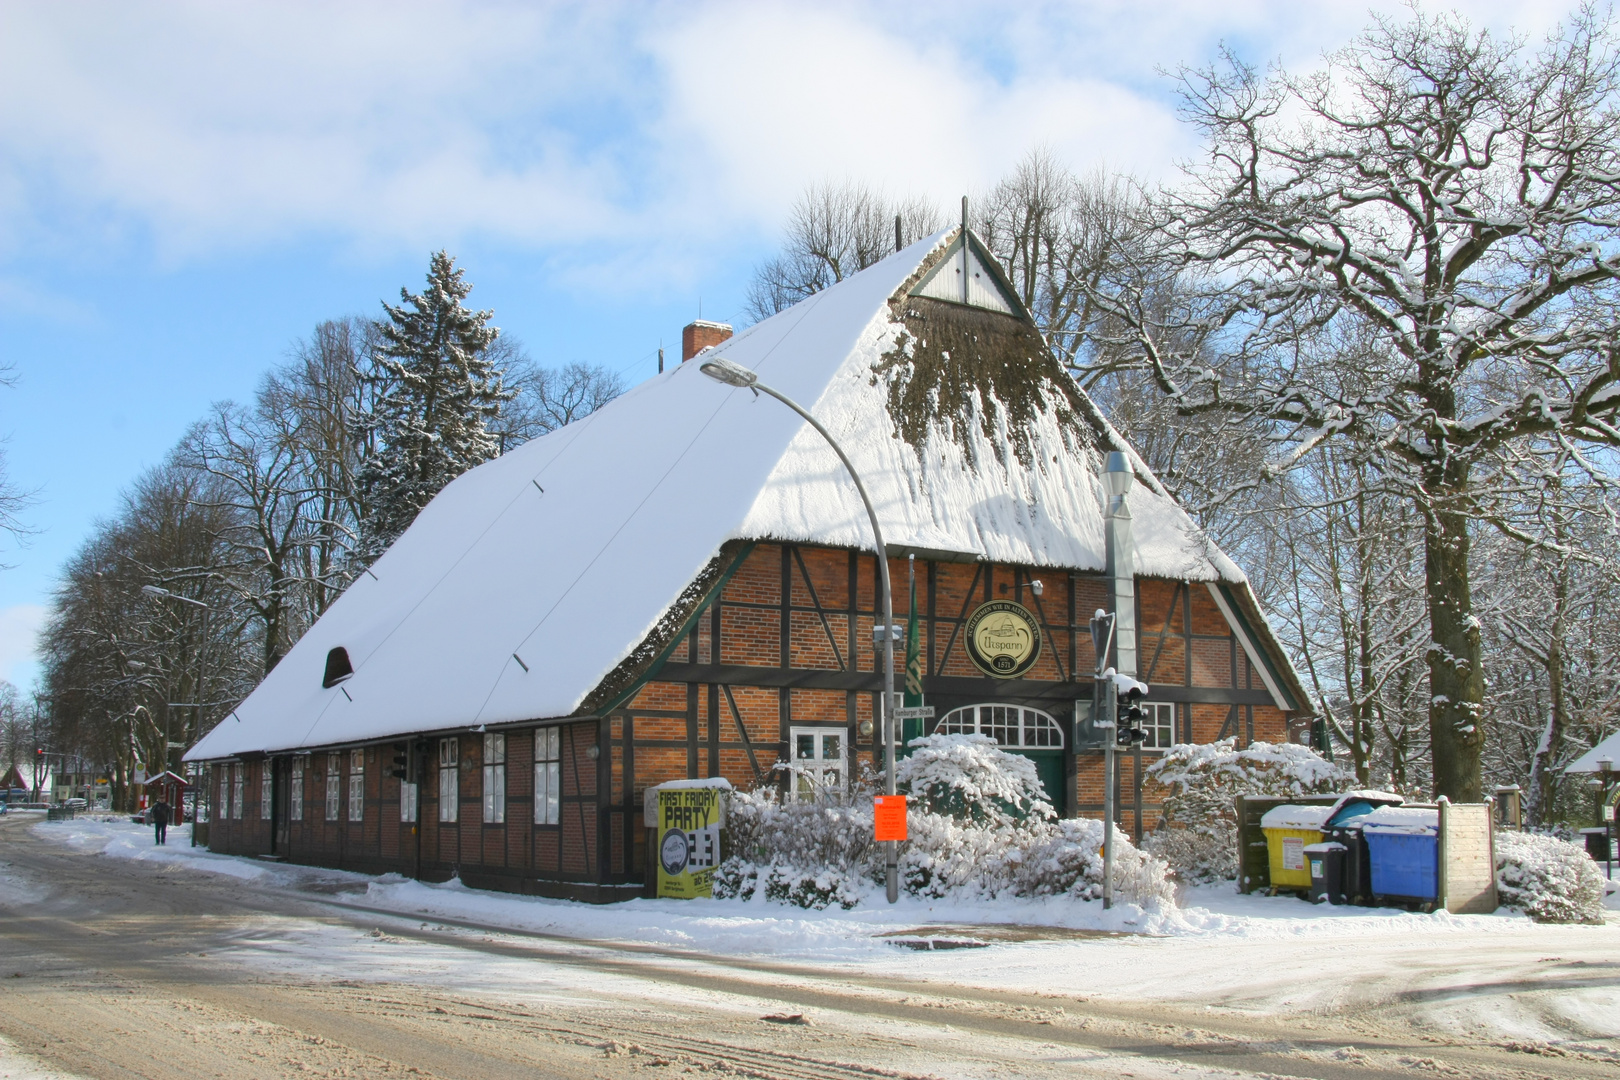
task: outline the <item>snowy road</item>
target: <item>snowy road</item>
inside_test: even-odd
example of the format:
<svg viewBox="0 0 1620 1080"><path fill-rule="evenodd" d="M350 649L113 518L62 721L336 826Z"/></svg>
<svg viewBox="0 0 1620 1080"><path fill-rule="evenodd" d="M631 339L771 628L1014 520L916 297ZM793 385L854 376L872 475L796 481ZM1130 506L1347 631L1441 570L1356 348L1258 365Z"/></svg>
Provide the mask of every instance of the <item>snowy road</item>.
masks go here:
<svg viewBox="0 0 1620 1080"><path fill-rule="evenodd" d="M1366 912L1326 920L1296 901L1250 901L1211 892L1148 938L1063 929L967 926L928 909L812 916L779 908L641 904L606 909L539 902L151 848L146 831L119 825L38 826L33 815L0 820L0 1078L67 1076L256 1077L265 1076L632 1077L717 1071L757 1077L1198 1077L1270 1075L1332 1078L1613 1076L1620 1072L1620 927L1539 927L1514 918L1418 921ZM896 928L913 940L990 942L985 948L915 952L886 943ZM1314 974L1323 959L1344 973L1334 980Z"/></svg>

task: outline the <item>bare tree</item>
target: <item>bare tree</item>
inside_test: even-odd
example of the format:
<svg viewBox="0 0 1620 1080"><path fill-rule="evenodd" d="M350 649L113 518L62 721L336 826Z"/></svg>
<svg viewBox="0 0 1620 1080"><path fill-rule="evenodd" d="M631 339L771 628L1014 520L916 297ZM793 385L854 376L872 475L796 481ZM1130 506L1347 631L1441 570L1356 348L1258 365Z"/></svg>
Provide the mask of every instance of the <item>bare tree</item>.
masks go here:
<svg viewBox="0 0 1620 1080"><path fill-rule="evenodd" d="M239 607L239 594L224 581L230 571L220 539L231 511L227 501L208 489L211 477L170 460L139 479L127 494L118 516L99 524L64 569L41 639L44 693L53 751L73 754L101 764L112 774L115 802L127 806L134 769L159 770L171 761L169 742L187 745L211 727L259 676L262 644L253 632L253 614ZM144 591L151 585L207 606L208 619L196 605Z"/></svg>
<svg viewBox="0 0 1620 1080"><path fill-rule="evenodd" d="M558 428L583 418L623 393L626 387L620 375L602 366L574 363L558 368L544 368L537 365L522 346L513 339L503 336L491 346L490 355L503 373L504 384L515 394L489 428L499 441L502 453Z"/></svg>
<svg viewBox="0 0 1620 1080"><path fill-rule="evenodd" d="M791 208L782 252L758 267L748 289L746 312L755 320L765 319L873 264L896 250L896 217L899 221L901 243L910 243L943 227L945 216L919 196L891 203L880 191L852 181L811 184Z"/></svg>
<svg viewBox="0 0 1620 1080"><path fill-rule="evenodd" d="M1117 250L1139 225L1141 206L1134 182L1099 169L1080 178L1045 151L1037 149L1029 153L989 194L976 213L979 233L1004 267L1015 290L1060 360L1070 365L1096 344L1095 324L1101 313L1092 298Z"/></svg>
<svg viewBox="0 0 1620 1080"><path fill-rule="evenodd" d="M1512 529L1496 505L1513 460L1559 444L1594 473L1604 464L1589 448L1618 445L1620 257L1614 245L1620 212L1620 71L1608 23L1587 9L1536 53L1473 30L1453 16L1383 20L1311 77L1262 76L1229 56L1223 67L1182 73L1184 113L1208 138L1207 155L1182 186L1156 197L1151 227L1125 246L1093 299L1128 330L1100 354L1099 364L1143 366L1184 415L1217 413L1267 425L1278 455L1253 481L1263 484L1335 439L1377 449L1380 482L1406 499L1423 520L1431 754L1437 791L1456 799L1480 798L1484 659L1470 582L1471 526L1481 520ZM1335 342L1348 333L1370 340L1362 365L1347 371ZM1167 311L1155 302L1169 275L1189 299Z"/></svg>
<svg viewBox="0 0 1620 1080"><path fill-rule="evenodd" d="M1493 743L1487 747L1486 770L1499 781L1525 784L1525 812L1532 822L1546 825L1561 815L1563 767L1620 725L1620 544L1604 490L1592 488L1567 455L1553 451L1537 462L1538 481L1521 495L1526 517L1536 517L1546 544L1525 545L1500 533L1484 533L1476 549L1478 606L1492 678L1486 692Z"/></svg>

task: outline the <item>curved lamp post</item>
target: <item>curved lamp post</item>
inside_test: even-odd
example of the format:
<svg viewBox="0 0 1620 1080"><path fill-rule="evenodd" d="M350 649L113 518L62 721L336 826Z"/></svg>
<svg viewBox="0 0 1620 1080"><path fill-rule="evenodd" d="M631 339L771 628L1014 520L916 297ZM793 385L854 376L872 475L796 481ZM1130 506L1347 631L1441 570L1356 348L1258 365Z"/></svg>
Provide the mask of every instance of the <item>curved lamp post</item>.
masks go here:
<svg viewBox="0 0 1620 1080"><path fill-rule="evenodd" d="M894 625L887 549L876 512L861 479L846 454L823 425L805 409L785 395L761 382L755 372L721 356L701 362L698 369L705 375L727 385L769 395L789 407L813 427L835 452L854 482L870 520L878 559L883 617L881 636L884 652L884 687L882 713L882 736L885 748L885 795L896 795L896 726L894 718L895 682L894 653ZM894 904L898 898L897 841L884 841L887 900Z"/></svg>

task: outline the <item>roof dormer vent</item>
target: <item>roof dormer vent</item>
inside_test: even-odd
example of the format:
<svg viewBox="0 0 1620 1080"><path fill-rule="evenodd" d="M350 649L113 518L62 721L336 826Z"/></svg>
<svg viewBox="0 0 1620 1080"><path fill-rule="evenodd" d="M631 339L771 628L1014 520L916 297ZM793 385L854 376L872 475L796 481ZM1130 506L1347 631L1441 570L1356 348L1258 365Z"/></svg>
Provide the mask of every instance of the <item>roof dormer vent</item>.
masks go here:
<svg viewBox="0 0 1620 1080"><path fill-rule="evenodd" d="M354 671L346 649L342 647L336 647L328 651L322 683L323 688L330 688L344 681L352 676Z"/></svg>

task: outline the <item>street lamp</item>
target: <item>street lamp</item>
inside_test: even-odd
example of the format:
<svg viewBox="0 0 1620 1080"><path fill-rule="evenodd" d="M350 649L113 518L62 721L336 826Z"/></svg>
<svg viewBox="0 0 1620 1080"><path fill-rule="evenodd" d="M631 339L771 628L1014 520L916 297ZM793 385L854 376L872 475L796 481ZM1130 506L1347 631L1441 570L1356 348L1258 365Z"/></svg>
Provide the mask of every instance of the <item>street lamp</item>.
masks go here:
<svg viewBox="0 0 1620 1080"><path fill-rule="evenodd" d="M211 608L207 603L187 597L158 586L147 584L140 589L144 594L160 599L172 599L201 609L202 613L199 631L197 684L194 691L192 738L188 743L188 749L200 735L201 716L206 670L207 636L208 621ZM169 771L171 746L168 719L168 709L165 709L165 734L164 761L165 771ZM196 810L202 793L194 790L192 846L196 845Z"/></svg>
<svg viewBox="0 0 1620 1080"><path fill-rule="evenodd" d="M785 395L760 381L757 373L723 357L716 357L700 363L699 370L705 375L727 385L769 395L795 411L820 434L837 455L852 479L869 517L877 553L883 613L884 685L882 713L885 750L885 796L895 796L897 760L895 709L894 625L887 549L875 510L859 475L843 450L823 425L805 409ZM897 841L884 841L886 890L890 904L898 901Z"/></svg>

